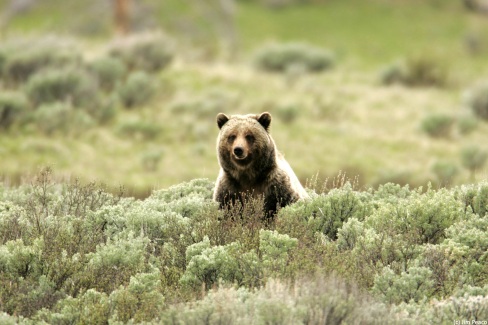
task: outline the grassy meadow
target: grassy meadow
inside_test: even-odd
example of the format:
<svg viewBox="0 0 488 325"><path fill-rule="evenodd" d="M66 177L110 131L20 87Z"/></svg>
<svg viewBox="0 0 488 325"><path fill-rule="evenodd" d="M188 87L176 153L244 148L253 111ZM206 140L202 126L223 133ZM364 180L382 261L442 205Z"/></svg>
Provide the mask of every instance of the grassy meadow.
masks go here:
<svg viewBox="0 0 488 325"><path fill-rule="evenodd" d="M154 94L151 99L130 109L124 109L117 99L113 100L114 117L102 125L95 125L73 135L60 132L44 135L29 127L10 128L1 136L2 160L2 175L5 180L16 183L26 176L35 174L42 166L50 165L61 175L89 180L100 180L111 186L124 185L136 195L147 195L151 189L161 188L197 177L215 178L218 169L214 151L217 130L214 119L217 112L238 113L269 111L273 114L272 135L303 182L318 174L323 178L334 176L341 170L358 177L363 185L376 185L390 180L416 185L440 181L431 167L440 161L456 166L458 172L451 182L457 184L470 180L470 173L462 167L460 153L465 145L478 144L483 151L487 124L482 122L466 135L459 131L458 123L472 114L463 100L464 93L488 73L485 62L488 44L481 31L487 24L484 18L465 12L458 2L401 2L393 5L385 1L332 1L322 5L295 6L274 11L257 4L244 2L238 6L235 19L239 43L237 57L231 61L222 59L217 52L210 58L196 55L206 48L184 47L188 42L177 42L172 63L153 76ZM288 42L292 41L311 44L330 50L335 56L333 68L321 73L308 74L298 71L281 74L259 71L253 62L257 50L270 42ZM22 35L37 38L44 32L62 32L67 18L56 11L74 9L66 4L47 14L48 2L13 20L4 37L6 42ZM421 61L442 70L443 86L435 87L394 85L386 86L380 82L382 71L402 60ZM96 39L78 38L73 40L86 63L106 55L108 41ZM433 138L422 130L422 120L436 114L451 117L453 121L451 128L445 136ZM180 32L164 17L185 9L167 4L158 11L163 25L171 32ZM472 54L465 43L471 34L479 43L477 52ZM480 168L475 176L481 180L487 171ZM39 22L34 27L26 22ZM211 38L207 47L215 45Z"/></svg>

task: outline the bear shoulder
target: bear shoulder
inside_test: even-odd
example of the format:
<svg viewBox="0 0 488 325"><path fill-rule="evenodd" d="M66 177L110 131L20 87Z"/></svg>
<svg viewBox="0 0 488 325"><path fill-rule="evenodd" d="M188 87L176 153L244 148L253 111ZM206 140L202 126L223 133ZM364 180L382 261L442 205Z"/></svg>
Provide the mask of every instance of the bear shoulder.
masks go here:
<svg viewBox="0 0 488 325"><path fill-rule="evenodd" d="M298 178L291 167L282 154L278 152L277 155L277 165L279 170L280 170L288 177L289 181L289 185L290 189L298 194L300 200L308 197L308 194L301 184Z"/></svg>

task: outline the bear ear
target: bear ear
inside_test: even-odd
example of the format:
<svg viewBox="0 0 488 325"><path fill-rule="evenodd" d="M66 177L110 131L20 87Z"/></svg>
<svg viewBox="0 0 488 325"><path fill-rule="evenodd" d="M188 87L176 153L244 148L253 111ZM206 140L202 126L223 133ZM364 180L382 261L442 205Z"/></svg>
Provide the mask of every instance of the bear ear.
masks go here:
<svg viewBox="0 0 488 325"><path fill-rule="evenodd" d="M222 113L219 113L217 116L217 124L220 130L222 128L225 123L229 120L229 117L226 115Z"/></svg>
<svg viewBox="0 0 488 325"><path fill-rule="evenodd" d="M265 112L261 114L257 117L258 122L263 126L266 131L268 131L271 121L271 114L267 112Z"/></svg>

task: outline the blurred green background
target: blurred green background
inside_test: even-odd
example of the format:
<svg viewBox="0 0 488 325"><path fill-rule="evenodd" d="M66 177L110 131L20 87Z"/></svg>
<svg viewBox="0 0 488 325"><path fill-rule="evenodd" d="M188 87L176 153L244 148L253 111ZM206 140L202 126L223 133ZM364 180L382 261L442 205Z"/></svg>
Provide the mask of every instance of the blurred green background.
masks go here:
<svg viewBox="0 0 488 325"><path fill-rule="evenodd" d="M268 110L273 115L272 136L303 183L335 176L341 170L364 186L375 186L389 181L416 186L431 182L437 186L450 186L486 178L488 117L488 2L483 0L266 0L145 1L2 0L0 4L0 177L5 183L16 184L27 180L45 166L51 166L59 177L103 182L113 189L123 184L130 195L144 197L152 190L201 177L215 179L218 172L215 143L218 130L214 119L217 113L257 113Z"/></svg>

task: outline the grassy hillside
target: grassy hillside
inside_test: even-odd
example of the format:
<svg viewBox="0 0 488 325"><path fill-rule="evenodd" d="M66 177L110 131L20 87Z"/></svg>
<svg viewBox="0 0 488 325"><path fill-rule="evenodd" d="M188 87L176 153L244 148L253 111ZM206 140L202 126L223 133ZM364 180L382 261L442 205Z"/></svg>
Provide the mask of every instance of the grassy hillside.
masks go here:
<svg viewBox="0 0 488 325"><path fill-rule="evenodd" d="M487 44L481 31L488 22L466 11L456 2L402 2L394 4L383 1L332 1L322 5L291 7L274 11L252 2L239 3L236 19L240 50L236 61L222 62L217 51L211 61L188 60L193 54L205 49L188 47L188 42L176 42L171 64L150 77L153 96L129 109L125 108L117 89L100 90L102 102L93 105L111 106L110 118L102 123L77 124L82 131L39 132L36 122L22 123L1 131L0 148L5 159L1 160L2 177L15 184L49 164L60 174L85 180L101 180L113 188L123 183L133 195L147 195L151 190L198 177L215 178L218 170L214 150L217 131L214 120L217 112L236 113L269 111L273 114L272 135L303 182L317 175L326 178L343 170L352 176L358 175L361 184L374 185L390 180L402 183L424 184L428 182L458 184L472 180L472 173L462 165L462 151L474 143L482 153L486 148L487 122L473 122L472 113L463 100L464 93L487 74L486 56ZM282 74L261 72L253 64L255 50L272 40L277 43L297 40L328 49L335 57L334 69L309 75L298 69ZM20 40L9 36L22 32L71 30L67 13L75 7L70 1L52 11L52 4L48 2L36 6L30 11L11 20L4 34L4 48ZM380 82L383 71L397 69L394 63L403 59L419 79L422 73L440 72L440 85L432 87L401 85L386 86ZM191 16L187 8L168 3L163 6L147 2L154 7L154 18L179 40L188 38L169 15L186 20ZM74 40L74 51L82 56L82 68L107 56L107 46L98 39ZM443 136L431 137L422 125L439 115L453 121ZM10 83L5 73L1 87L5 91L27 92L27 83ZM475 53L465 46L468 36L473 37L477 45ZM479 167L473 177L480 179L486 177L486 169ZM38 106L29 95L30 111L36 111ZM76 8L87 15L98 12ZM100 35L109 35L108 24ZM133 67L117 83L123 83ZM208 38L209 47L218 35ZM441 167L455 171L451 175ZM205 22L200 16L195 24Z"/></svg>
<svg viewBox="0 0 488 325"><path fill-rule="evenodd" d="M272 133L278 145L303 181L319 173L323 177L334 175L340 170L359 176L362 183L371 184L392 180L417 184L437 180L430 167L438 161L446 161L458 167L459 171L454 183L469 181L469 172L461 166L461 152L463 147L474 144L485 150L485 137L488 125L480 119L475 130L468 134L460 134L459 129L460 121L472 113L461 101L463 88L410 88L402 86L385 87L379 84L376 75L338 68L320 75L305 75L290 83L284 76L259 73L247 66L175 64L157 76L158 92L151 101L134 109L127 110L115 104L116 115L105 125L88 127L82 132L71 135L61 132L45 135L31 128L5 130L0 140L3 153L9 159L2 159L2 173L7 179L16 180L24 174L33 173L41 166L52 165L59 173L76 175L86 180L102 180L112 186L122 183L134 189L158 188L196 177L216 178L218 168L215 155L215 141L218 131L214 119L217 112L238 113L269 111L273 114ZM445 114L454 120L449 136L433 139L421 129L422 121L432 114ZM145 166L144 159L151 159L152 154L157 160L154 167ZM483 169L476 172L479 179L487 172Z"/></svg>

